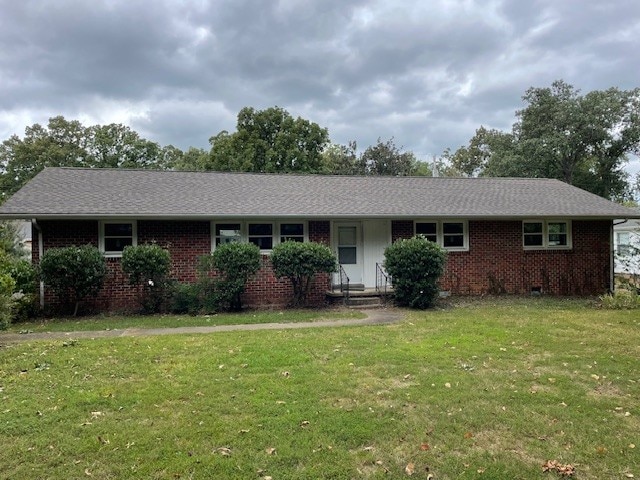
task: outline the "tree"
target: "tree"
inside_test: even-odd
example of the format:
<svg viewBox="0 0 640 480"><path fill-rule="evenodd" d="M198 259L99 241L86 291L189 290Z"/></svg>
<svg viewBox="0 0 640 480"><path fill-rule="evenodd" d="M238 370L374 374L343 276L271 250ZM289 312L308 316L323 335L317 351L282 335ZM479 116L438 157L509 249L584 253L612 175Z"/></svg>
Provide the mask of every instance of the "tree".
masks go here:
<svg viewBox="0 0 640 480"><path fill-rule="evenodd" d="M640 152L640 88L626 91L613 88L603 91L592 91L583 96L572 86L562 81L555 81L550 88L529 88L522 97L527 106L516 113L517 119L510 133L480 127L467 146L461 147L450 158L454 168L467 175L533 177L556 178L607 198L625 198L630 194L623 167L629 154Z"/></svg>
<svg viewBox="0 0 640 480"><path fill-rule="evenodd" d="M120 124L100 125L85 127L79 122L74 120L70 121L61 116L50 118L46 127L36 124L26 128L24 137L12 136L0 144L0 203L19 189L29 180L46 167L148 168L153 169L170 169L176 157L180 157L183 153L174 147L161 148L157 143L146 140L128 127Z"/></svg>
<svg viewBox="0 0 640 480"><path fill-rule="evenodd" d="M61 248L53 248L46 250L40 261L41 278L47 286L51 287L61 301L74 304L73 316L77 315L80 302L88 296L96 294L101 288L107 273L105 259L96 247L91 245L86 245L79 247L73 246Z"/></svg>
<svg viewBox="0 0 640 480"><path fill-rule="evenodd" d="M208 170L212 169L211 157L208 152L203 149L194 147L190 147L187 151L183 152L178 150L179 154L175 155L172 164L176 170Z"/></svg>
<svg viewBox="0 0 640 480"><path fill-rule="evenodd" d="M393 280L393 284L396 301L401 305L424 310L432 305L438 294L438 281L443 272L447 253L443 248L421 236L416 236L410 239L404 239L397 241L385 249L384 267Z"/></svg>
<svg viewBox="0 0 640 480"><path fill-rule="evenodd" d="M417 161L413 152L403 152L395 145L393 137L384 143L379 137L376 144L367 148L357 161L358 169L362 174L371 175L404 176L414 175L417 170Z"/></svg>
<svg viewBox="0 0 640 480"><path fill-rule="evenodd" d="M260 111L246 106L238 113L236 133L229 133L224 130L211 138L210 163L205 164L206 170L284 173L292 172L317 173L322 170L322 151L328 143L328 131L314 123L299 117L295 119L285 110L279 107L273 107Z"/></svg>
<svg viewBox="0 0 640 480"><path fill-rule="evenodd" d="M305 243L292 241L287 241L274 246L270 258L276 278L287 277L292 284L294 296L292 302L294 306L300 306L305 304L314 278L319 273L331 273L337 270L337 261L335 255L328 246L314 242Z"/></svg>
<svg viewBox="0 0 640 480"><path fill-rule="evenodd" d="M165 169L163 151L157 143L141 138L138 133L132 130L127 126L121 124L94 125L85 129L87 157L87 166L102 168L154 168Z"/></svg>
<svg viewBox="0 0 640 480"><path fill-rule="evenodd" d="M357 162L358 158L356 152L357 146L355 141L351 141L347 145L333 144L329 144L322 153L323 173L335 175L351 175L364 174Z"/></svg>

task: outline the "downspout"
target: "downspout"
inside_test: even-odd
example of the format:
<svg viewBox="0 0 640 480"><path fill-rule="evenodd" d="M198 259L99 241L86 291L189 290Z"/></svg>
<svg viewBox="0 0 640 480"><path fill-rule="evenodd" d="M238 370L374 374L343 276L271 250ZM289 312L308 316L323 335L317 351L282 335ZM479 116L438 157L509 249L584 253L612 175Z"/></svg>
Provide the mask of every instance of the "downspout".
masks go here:
<svg viewBox="0 0 640 480"><path fill-rule="evenodd" d="M615 255L614 232L614 226L620 225L628 222L628 219L626 219L617 223L611 222L610 231L610 292L614 294L615 288Z"/></svg>
<svg viewBox="0 0 640 480"><path fill-rule="evenodd" d="M38 225L37 221L34 217L31 222L33 227L38 233L38 261L41 260L44 253L43 237L42 228ZM41 280L39 284L39 301L41 309L44 309L45 304L44 287L44 282Z"/></svg>

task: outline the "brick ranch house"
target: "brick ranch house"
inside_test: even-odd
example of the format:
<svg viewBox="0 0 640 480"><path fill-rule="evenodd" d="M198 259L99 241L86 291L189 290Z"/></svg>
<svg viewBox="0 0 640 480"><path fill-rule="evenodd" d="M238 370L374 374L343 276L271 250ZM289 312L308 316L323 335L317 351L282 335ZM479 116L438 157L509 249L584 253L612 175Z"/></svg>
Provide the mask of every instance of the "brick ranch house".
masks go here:
<svg viewBox="0 0 640 480"><path fill-rule="evenodd" d="M48 248L92 243L104 253L110 271L104 287L94 302L97 309L110 310L134 308L136 295L123 276L119 263L124 246L154 242L170 250L172 261L172 276L180 282L195 282L198 256L208 254L221 243L236 241L256 243L263 253L263 268L249 284L243 301L248 305L284 305L292 298L287 279L276 280L267 259L273 246L284 240L323 242L334 250L351 283L373 288L376 281L376 264L382 264L384 248L396 240L422 234L450 252L440 288L455 294L516 293L542 292L554 295L597 294L613 289L613 262L612 219L639 218L639 213L557 180L513 178L457 178L291 175L103 169L46 168L0 207L0 219L31 219L33 231L32 255L35 263ZM322 304L328 291L341 280L338 274L316 277L311 301ZM41 289L42 303L54 300L45 285Z"/></svg>

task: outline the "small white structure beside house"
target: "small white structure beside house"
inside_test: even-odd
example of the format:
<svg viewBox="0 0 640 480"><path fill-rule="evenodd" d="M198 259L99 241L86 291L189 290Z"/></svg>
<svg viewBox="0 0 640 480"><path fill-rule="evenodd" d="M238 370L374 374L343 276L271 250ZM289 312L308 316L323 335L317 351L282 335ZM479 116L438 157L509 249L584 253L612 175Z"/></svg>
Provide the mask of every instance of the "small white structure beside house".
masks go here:
<svg viewBox="0 0 640 480"><path fill-rule="evenodd" d="M640 220L630 220L624 221L622 220L614 221L614 242L615 274L625 274L640 275Z"/></svg>

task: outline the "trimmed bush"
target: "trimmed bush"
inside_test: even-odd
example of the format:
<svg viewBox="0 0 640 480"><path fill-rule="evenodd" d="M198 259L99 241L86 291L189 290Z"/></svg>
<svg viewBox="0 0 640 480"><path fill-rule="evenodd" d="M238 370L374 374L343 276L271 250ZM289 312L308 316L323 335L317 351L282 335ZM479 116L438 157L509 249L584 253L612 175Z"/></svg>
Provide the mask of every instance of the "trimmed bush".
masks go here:
<svg viewBox="0 0 640 480"><path fill-rule="evenodd" d="M89 295L95 295L101 288L107 273L106 263L103 256L95 246L86 245L79 247L74 246L62 248L53 248L46 251L40 261L40 267L41 277L45 284L51 288L59 299L66 305L74 305L73 316L77 315L80 302Z"/></svg>
<svg viewBox="0 0 640 480"><path fill-rule="evenodd" d="M261 268L261 257L259 248L251 243L233 243L218 245L212 254L201 257L200 271L202 276L201 283L203 287L203 308L208 311L229 310L238 311L242 308L241 296L245 289L247 281ZM209 275L213 270L217 275L212 279Z"/></svg>
<svg viewBox="0 0 640 480"><path fill-rule="evenodd" d="M292 241L288 241L275 246L270 257L274 272L277 278L287 277L292 284L294 296L292 302L293 306L305 306L313 280L318 273L331 273L337 271L337 260L331 249L326 245L314 242L305 243Z"/></svg>
<svg viewBox="0 0 640 480"><path fill-rule="evenodd" d="M384 266L387 272L391 275L394 289L396 302L400 305L418 309L425 309L430 307L436 299L439 291L437 283L443 272L446 259L446 252L443 248L421 236L416 236L410 239L399 240L385 249L385 257Z"/></svg>
<svg viewBox="0 0 640 480"><path fill-rule="evenodd" d="M122 256L122 270L129 278L129 283L138 287L141 307L145 313L155 313L161 310L167 296L168 278L171 266L171 260L169 251L155 244L147 244L135 246L128 246L124 248Z"/></svg>
<svg viewBox="0 0 640 480"><path fill-rule="evenodd" d="M36 270L30 262L24 259L9 256L0 252L0 274L5 274L10 276L14 281L15 286L12 293L13 307L12 320L15 321L23 320L37 313L38 306L36 300Z"/></svg>
<svg viewBox="0 0 640 480"><path fill-rule="evenodd" d="M5 330L10 325L12 318L12 312L14 301L12 297L15 286L15 282L11 276L5 273L0 274L0 330Z"/></svg>

